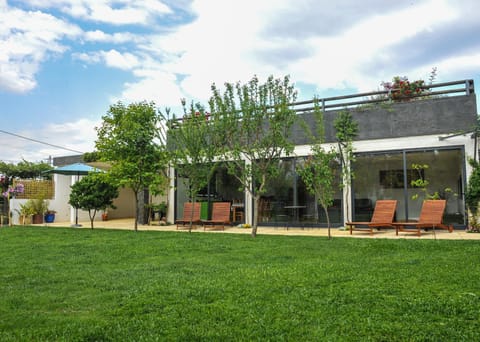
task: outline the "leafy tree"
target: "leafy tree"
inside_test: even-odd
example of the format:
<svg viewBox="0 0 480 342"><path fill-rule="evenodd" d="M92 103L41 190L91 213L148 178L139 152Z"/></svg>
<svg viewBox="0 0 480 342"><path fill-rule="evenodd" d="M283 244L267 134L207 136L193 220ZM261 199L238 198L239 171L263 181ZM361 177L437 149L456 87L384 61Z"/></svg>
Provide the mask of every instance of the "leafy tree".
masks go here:
<svg viewBox="0 0 480 342"><path fill-rule="evenodd" d="M215 84L211 85L213 94L209 102L217 137L221 143L222 149L219 154L222 160L231 162L226 163L229 173L238 179L242 186L252 195L254 202L254 217L251 236L256 237L258 218L258 205L260 196L266 192L267 180L278 172L280 158L288 155L293 152L294 146L290 139L291 130L296 118L295 112L289 105L295 101L297 93L291 84L288 76L283 79L275 79L271 75L265 83L261 84L255 75L246 85L226 83L223 96Z"/></svg>
<svg viewBox="0 0 480 342"><path fill-rule="evenodd" d="M465 195L465 199L467 207L469 211L469 218L471 222L469 224L469 230L471 231L480 232L479 204L480 202L480 163L473 159L469 159L469 162L472 167L472 172L469 178Z"/></svg>
<svg viewBox="0 0 480 342"><path fill-rule="evenodd" d="M139 214L139 193L149 188L163 190L168 182L166 171L168 163L168 157L165 146L165 138L160 115L157 112L153 103L140 102L127 105L120 102L112 105L106 115L102 117L103 121L101 127L97 128L97 135L96 148L103 161L107 161L112 164L109 173L123 186L131 188L134 194L135 206L135 232L138 228Z"/></svg>
<svg viewBox="0 0 480 342"><path fill-rule="evenodd" d="M323 113L319 107L317 102L315 102L314 112L316 125L316 136L307 131L307 134L314 140L311 149L312 154L308 157L303 165L299 166L297 171L305 184L307 191L314 196L319 205L323 208L327 221L329 240L331 237L331 226L328 209L333 203L335 190L335 180L336 160L339 154L333 149L327 150L321 145L325 143L324 122Z"/></svg>
<svg viewBox="0 0 480 342"><path fill-rule="evenodd" d="M358 135L358 124L354 120L349 110L345 109L339 113L338 117L334 121L334 126L336 130L336 137L338 145L338 150L342 173L342 180L339 185L342 189L346 187L344 202L347 209L347 213L349 213L349 192L352 179L354 179L354 173L352 169L352 164L355 160L353 144L353 139ZM347 216L347 221L351 221L350 220Z"/></svg>
<svg viewBox="0 0 480 342"><path fill-rule="evenodd" d="M110 180L107 174L101 173L91 173L73 184L71 188L69 203L71 205L75 208L88 211L92 230L94 227L94 219L97 211L104 210L109 207L114 208L113 200L118 197L118 186Z"/></svg>
<svg viewBox="0 0 480 342"><path fill-rule="evenodd" d="M186 109L185 102L183 102L184 114L182 119L178 120L174 117L169 121L169 148L171 152L171 159L173 167L177 170L177 175L183 179L188 190L189 198L192 203L196 202L198 192L208 184L218 164L213 162L217 149L215 140L217 136L214 131L215 127L209 119L209 114L205 112L204 107L199 104L191 104L189 110ZM192 228L193 211L193 205L190 219L189 232Z"/></svg>
<svg viewBox="0 0 480 342"><path fill-rule="evenodd" d="M90 162L95 162L99 160L100 160L101 156L100 155L97 151L92 151L94 152L87 152L83 154L83 161L87 163Z"/></svg>

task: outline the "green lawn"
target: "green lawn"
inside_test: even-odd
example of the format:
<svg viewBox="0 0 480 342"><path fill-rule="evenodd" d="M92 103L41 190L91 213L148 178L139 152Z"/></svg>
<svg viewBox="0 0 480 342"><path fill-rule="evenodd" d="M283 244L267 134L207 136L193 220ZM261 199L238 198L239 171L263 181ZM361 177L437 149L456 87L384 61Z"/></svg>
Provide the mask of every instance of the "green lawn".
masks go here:
<svg viewBox="0 0 480 342"><path fill-rule="evenodd" d="M254 239L247 235L159 232L144 232L57 228L0 228L0 341L149 341L153 340L212 341L242 340L337 341L379 340L386 341L476 341L480 340L480 243L475 241L395 240L340 238L329 240L317 237L260 236Z"/></svg>

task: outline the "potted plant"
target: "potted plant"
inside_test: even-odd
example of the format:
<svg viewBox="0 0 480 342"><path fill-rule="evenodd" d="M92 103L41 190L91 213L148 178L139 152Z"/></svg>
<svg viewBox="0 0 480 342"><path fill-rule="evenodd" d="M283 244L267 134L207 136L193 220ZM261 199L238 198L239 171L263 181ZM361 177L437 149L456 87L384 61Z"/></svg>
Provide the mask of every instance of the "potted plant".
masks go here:
<svg viewBox="0 0 480 342"><path fill-rule="evenodd" d="M167 205L165 201L164 201L159 204L158 205L158 209L160 220L164 217L166 217L167 211Z"/></svg>
<svg viewBox="0 0 480 342"><path fill-rule="evenodd" d="M32 223L35 224L39 224L43 223L44 218L44 214L48 211L48 202L44 199L42 197L38 197L40 198L32 199L31 202L33 215L32 218Z"/></svg>
<svg viewBox="0 0 480 342"><path fill-rule="evenodd" d="M34 213L32 202L32 200L29 200L23 204L20 205L20 209L15 209L16 211L19 215L19 220L20 224L24 225L29 222L26 221L31 221L31 218Z"/></svg>
<svg viewBox="0 0 480 342"><path fill-rule="evenodd" d="M55 219L55 215L56 211L48 209L47 210L44 214L44 222L47 223L53 223Z"/></svg>

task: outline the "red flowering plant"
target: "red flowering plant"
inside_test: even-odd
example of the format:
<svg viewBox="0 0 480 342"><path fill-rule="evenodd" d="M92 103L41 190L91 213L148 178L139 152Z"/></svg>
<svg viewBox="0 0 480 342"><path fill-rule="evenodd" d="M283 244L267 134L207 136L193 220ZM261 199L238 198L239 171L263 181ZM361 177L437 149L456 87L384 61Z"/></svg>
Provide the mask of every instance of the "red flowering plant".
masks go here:
<svg viewBox="0 0 480 342"><path fill-rule="evenodd" d="M409 81L406 76L401 77L395 76L391 82L382 82L381 85L389 92L388 95L392 100L397 101L410 101L414 97L428 93L428 88L425 88L425 81L423 80Z"/></svg>

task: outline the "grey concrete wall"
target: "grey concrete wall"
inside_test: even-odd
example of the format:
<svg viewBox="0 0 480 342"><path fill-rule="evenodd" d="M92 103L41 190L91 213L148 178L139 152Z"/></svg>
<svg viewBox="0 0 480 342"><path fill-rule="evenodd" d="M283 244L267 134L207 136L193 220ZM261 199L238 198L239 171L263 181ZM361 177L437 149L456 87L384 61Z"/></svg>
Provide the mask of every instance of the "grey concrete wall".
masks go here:
<svg viewBox="0 0 480 342"><path fill-rule="evenodd" d="M57 157L53 158L53 166L59 167L76 163L83 163L83 155L69 155L71 156L67 156Z"/></svg>
<svg viewBox="0 0 480 342"><path fill-rule="evenodd" d="M407 102L385 104L351 109L351 113L359 128L357 140L393 138L437 134L442 135L471 129L476 124L477 116L476 94L461 96L445 97ZM326 142L335 142L335 130L333 126L334 121L340 111L328 111L324 113ZM296 124L293 130L293 139L296 145L309 144L308 140L301 125ZM299 114L299 118L304 120L314 130L314 117L312 113Z"/></svg>

